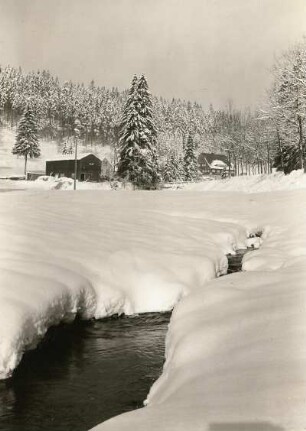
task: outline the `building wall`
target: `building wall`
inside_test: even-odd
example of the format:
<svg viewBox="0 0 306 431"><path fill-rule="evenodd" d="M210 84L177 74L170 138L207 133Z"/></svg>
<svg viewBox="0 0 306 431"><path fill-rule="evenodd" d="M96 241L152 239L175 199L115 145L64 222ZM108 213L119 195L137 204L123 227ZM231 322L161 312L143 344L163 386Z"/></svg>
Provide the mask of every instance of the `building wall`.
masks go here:
<svg viewBox="0 0 306 431"><path fill-rule="evenodd" d="M101 160L93 155L89 155L82 159L77 161L77 179L80 181L99 181L101 172ZM75 161L73 159L69 160L46 161L46 175L50 175L54 176L63 177L74 178Z"/></svg>
<svg viewBox="0 0 306 431"><path fill-rule="evenodd" d="M81 181L98 181L100 180L101 172L101 160L96 157L93 155L88 155L88 156L78 161L78 179Z"/></svg>

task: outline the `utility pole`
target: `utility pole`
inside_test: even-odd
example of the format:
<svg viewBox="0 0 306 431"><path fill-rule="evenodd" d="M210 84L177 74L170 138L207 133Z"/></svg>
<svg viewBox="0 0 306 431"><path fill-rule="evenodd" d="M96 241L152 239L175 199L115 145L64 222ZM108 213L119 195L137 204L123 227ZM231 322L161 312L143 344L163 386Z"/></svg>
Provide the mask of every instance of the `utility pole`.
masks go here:
<svg viewBox="0 0 306 431"><path fill-rule="evenodd" d="M77 171L77 160L78 152L77 154L78 148L78 139L79 138L75 137L75 152L74 169L74 190L76 190Z"/></svg>
<svg viewBox="0 0 306 431"><path fill-rule="evenodd" d="M74 190L76 190L77 172L77 168L78 144L78 140L81 134L82 125L79 119L76 119L74 123L75 127L74 128L74 133L75 151L74 170Z"/></svg>

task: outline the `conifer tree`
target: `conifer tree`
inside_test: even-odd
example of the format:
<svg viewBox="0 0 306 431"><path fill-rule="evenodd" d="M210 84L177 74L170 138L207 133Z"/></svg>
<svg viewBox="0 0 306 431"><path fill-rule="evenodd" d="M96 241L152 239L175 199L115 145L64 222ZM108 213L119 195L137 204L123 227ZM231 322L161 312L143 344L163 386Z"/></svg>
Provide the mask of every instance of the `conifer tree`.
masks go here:
<svg viewBox="0 0 306 431"><path fill-rule="evenodd" d="M65 155L69 154L69 149L67 145L67 141L66 143L65 141L62 149L62 154Z"/></svg>
<svg viewBox="0 0 306 431"><path fill-rule="evenodd" d="M117 172L119 176L130 181L135 185L142 188L155 188L159 178L157 165L156 142L157 133L153 122L152 107L152 103L146 79L143 75L139 80L134 76L126 105L124 111L121 123L120 138L120 150L118 168Z"/></svg>
<svg viewBox="0 0 306 431"><path fill-rule="evenodd" d="M22 117L18 125L17 132L16 141L11 153L24 156L25 162L24 171L24 175L26 175L27 169L27 163L28 157L32 158L36 158L40 156L40 151L38 139L38 129L36 120L32 111L28 106L24 112Z"/></svg>
<svg viewBox="0 0 306 431"><path fill-rule="evenodd" d="M195 153L195 149L193 137L191 133L189 133L187 141L185 145L184 152L184 166L185 180L188 181L193 181L197 179L198 177L198 169L197 158Z"/></svg>
<svg viewBox="0 0 306 431"><path fill-rule="evenodd" d="M119 176L133 182L137 175L135 162L139 155L139 148L138 143L139 139L139 135L138 131L140 127L140 120L136 109L138 101L138 95L137 91L138 83L138 79L136 75L134 75L131 85L121 121L120 130L120 147L119 160L117 172Z"/></svg>
<svg viewBox="0 0 306 431"><path fill-rule="evenodd" d="M185 177L182 174L180 167L180 160L176 157L174 153L173 153L168 157L163 170L163 180L166 182L173 182L182 180Z"/></svg>

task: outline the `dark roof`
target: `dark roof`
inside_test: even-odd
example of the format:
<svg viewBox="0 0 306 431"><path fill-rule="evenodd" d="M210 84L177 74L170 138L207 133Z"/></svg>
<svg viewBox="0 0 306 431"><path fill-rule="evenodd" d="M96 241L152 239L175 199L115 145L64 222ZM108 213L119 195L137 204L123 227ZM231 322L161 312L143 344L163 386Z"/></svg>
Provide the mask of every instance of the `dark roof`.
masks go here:
<svg viewBox="0 0 306 431"><path fill-rule="evenodd" d="M75 158L74 154L72 154L64 155L60 154L51 159L46 159L46 162L65 161L70 160L75 160ZM98 159L100 160L99 157L98 157L92 153L79 153L77 156L77 160L81 160L89 156L93 156Z"/></svg>
<svg viewBox="0 0 306 431"><path fill-rule="evenodd" d="M229 161L226 155L222 154L210 153L200 153L200 155L198 157L198 162L200 163L202 163L206 160L209 165L215 160L219 160L223 162L228 165L229 163Z"/></svg>

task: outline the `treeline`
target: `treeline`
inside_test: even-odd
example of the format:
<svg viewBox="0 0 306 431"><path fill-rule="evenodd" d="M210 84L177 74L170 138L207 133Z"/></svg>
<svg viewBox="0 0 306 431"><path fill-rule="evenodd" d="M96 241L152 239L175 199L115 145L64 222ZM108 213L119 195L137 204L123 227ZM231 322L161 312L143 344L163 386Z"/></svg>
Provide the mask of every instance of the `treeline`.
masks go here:
<svg viewBox="0 0 306 431"><path fill-rule="evenodd" d="M305 159L306 137L305 131L306 123L306 38L302 42L297 44L289 49L280 56L275 63L273 70L273 83L268 94L267 106L262 111L262 119L267 122L270 129L270 134L275 135L276 145L276 151L275 166L287 173L294 169L305 168Z"/></svg>
<svg viewBox="0 0 306 431"><path fill-rule="evenodd" d="M270 173L273 165L287 172L294 168L304 167L305 160L306 66L305 41L285 52L277 61L273 71L273 84L268 94L267 103L255 112L248 110L238 110L229 103L225 109L218 110L211 106L205 111L200 104L178 99L167 100L163 98L152 97L152 116L156 130L156 150L161 164L170 166L172 160L182 158L184 154L184 147L190 134L193 138L196 153L202 152L211 152L227 154L235 169L235 174ZM120 126L124 108L128 98L128 91L121 91L98 86L92 81L89 85L67 82L62 83L48 71L40 71L25 73L20 69L8 66L0 68L0 120L13 126L17 124L26 107L30 107L36 118L40 136L57 139L61 142L72 136L76 119L80 122L82 133L81 139L85 144L110 145L114 150L115 162L119 143Z"/></svg>
<svg viewBox="0 0 306 431"><path fill-rule="evenodd" d="M0 69L0 109L2 122L6 122L13 126L17 125L23 111L28 105L36 117L41 138L46 137L63 141L73 135L75 120L79 120L82 125L83 134L82 138L86 144L91 143L106 145L111 145L115 150L119 139L119 128L124 106L127 100L127 91L120 92L117 88L109 89L98 86L92 81L88 86L71 82L60 83L59 79L46 71L40 71L25 73L20 69L7 66ZM212 106L206 112L200 104L177 99L167 100L163 98L152 97L152 104L153 116L157 132L157 149L160 159L166 160L173 153L178 157L183 156L183 147L189 134L192 133L197 151L216 152L230 152L232 163L235 164L237 174L244 169L253 170L256 164L257 170L266 171L270 162L267 158L267 153L264 138L259 139L256 130L263 131L257 124L256 114L249 112L241 112L230 107L225 110L215 110Z"/></svg>

